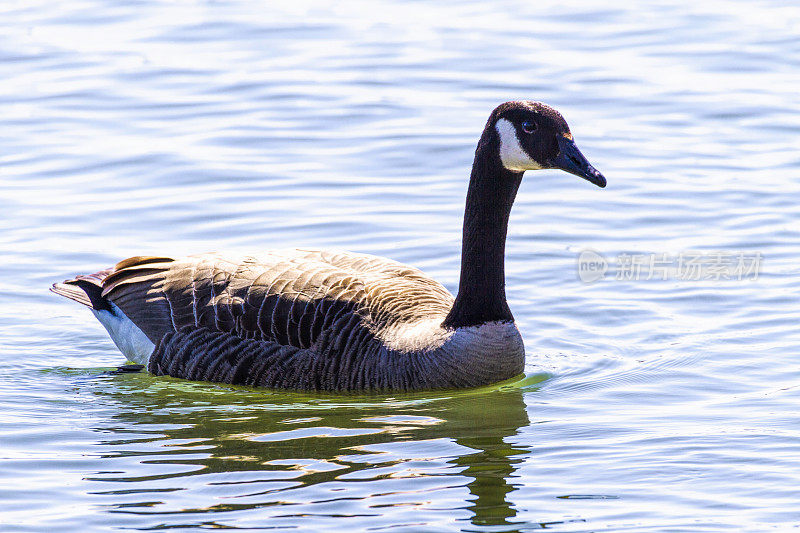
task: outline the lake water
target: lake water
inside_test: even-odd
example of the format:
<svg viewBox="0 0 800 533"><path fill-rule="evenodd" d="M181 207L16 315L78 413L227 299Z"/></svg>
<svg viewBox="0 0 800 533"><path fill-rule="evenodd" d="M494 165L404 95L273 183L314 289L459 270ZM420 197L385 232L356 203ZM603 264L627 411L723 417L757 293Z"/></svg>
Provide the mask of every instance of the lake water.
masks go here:
<svg viewBox="0 0 800 533"><path fill-rule="evenodd" d="M290 531L767 531L800 525L800 8L781 1L653 0L627 10L585 1L419 2L75 1L63 4L29 0L0 5L0 257L0 531L71 531L228 529ZM420 267L454 291L457 285L463 203L474 148L488 113L502 100L542 99L563 112L581 149L610 182L604 190L557 170L527 173L512 215L507 254L507 294L526 343L525 379L477 390L387 395L310 395L187 382L143 374L109 375L122 358L87 309L47 292L52 282L114 264L130 255L300 247L338 248L383 255ZM579 256L608 271L592 284L579 279Z"/></svg>

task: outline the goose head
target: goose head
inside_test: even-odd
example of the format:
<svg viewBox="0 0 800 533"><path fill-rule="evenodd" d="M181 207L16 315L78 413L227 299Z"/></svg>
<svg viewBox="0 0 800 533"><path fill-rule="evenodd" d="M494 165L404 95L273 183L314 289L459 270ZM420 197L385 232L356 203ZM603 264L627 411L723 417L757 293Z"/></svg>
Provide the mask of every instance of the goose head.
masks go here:
<svg viewBox="0 0 800 533"><path fill-rule="evenodd" d="M530 101L512 101L500 105L493 112L487 125L487 133L496 139L496 149L502 166L512 172L521 173L527 170L550 169L557 168L581 177L600 187L606 187L606 178L592 166L576 146L566 121L558 111L542 103Z"/></svg>

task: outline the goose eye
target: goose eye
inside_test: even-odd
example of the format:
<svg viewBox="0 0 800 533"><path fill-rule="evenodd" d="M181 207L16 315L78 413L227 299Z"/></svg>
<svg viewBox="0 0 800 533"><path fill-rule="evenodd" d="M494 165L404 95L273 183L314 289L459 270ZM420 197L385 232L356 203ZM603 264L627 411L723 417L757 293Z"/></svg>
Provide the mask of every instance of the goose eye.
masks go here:
<svg viewBox="0 0 800 533"><path fill-rule="evenodd" d="M521 125L524 132L528 134L533 133L537 128L536 124L532 121L523 121Z"/></svg>

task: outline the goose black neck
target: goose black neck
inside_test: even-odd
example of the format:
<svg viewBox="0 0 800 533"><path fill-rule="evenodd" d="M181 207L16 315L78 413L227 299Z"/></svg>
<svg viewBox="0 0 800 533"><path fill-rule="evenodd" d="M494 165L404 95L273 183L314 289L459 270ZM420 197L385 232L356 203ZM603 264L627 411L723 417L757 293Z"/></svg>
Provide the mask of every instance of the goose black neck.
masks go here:
<svg viewBox="0 0 800 533"><path fill-rule="evenodd" d="M476 153L468 190L464 220L460 279L458 293L452 309L442 325L451 328L473 326L493 321L513 320L505 295L504 256L509 215L522 178L522 173L509 171L500 162L495 143L481 142Z"/></svg>

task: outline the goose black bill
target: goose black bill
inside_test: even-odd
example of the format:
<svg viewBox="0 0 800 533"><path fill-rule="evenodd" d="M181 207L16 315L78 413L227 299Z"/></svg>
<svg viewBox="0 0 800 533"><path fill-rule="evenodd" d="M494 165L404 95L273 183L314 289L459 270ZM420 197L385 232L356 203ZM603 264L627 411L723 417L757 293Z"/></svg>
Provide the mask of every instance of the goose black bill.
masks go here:
<svg viewBox="0 0 800 533"><path fill-rule="evenodd" d="M602 188L607 184L605 177L597 170L592 166L578 148L573 140L566 137L558 137L559 153L550 163L553 168L557 168L583 178L592 183Z"/></svg>

